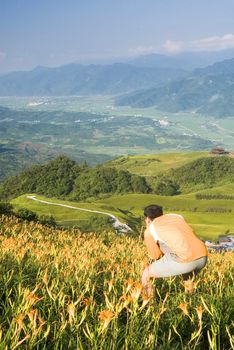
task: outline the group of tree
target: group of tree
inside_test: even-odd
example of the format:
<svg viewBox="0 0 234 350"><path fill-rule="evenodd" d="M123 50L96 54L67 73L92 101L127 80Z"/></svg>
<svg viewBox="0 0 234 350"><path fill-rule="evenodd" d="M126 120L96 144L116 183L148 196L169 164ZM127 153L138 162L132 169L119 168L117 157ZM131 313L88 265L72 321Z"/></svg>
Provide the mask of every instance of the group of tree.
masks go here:
<svg viewBox="0 0 234 350"><path fill-rule="evenodd" d="M178 184L177 192L180 191L183 193L188 192L192 192L198 190L207 188L211 188L215 186L233 182L234 166L234 159L228 156L200 158L186 164L178 168L171 169L164 174L165 175L160 176L161 180L165 179L168 183Z"/></svg>
<svg viewBox="0 0 234 350"><path fill-rule="evenodd" d="M204 194L200 193L195 195L196 199L201 200L209 200L218 199L223 200L221 199L226 200L234 200L234 195L222 194L219 193L215 194Z"/></svg>
<svg viewBox="0 0 234 350"><path fill-rule="evenodd" d="M43 165L36 165L29 168L20 174L6 180L0 187L0 198L6 200L20 195L26 193L36 193L45 195L49 197L66 198L73 200L84 200L91 197L97 197L102 194L125 193L150 193L150 188L144 177L131 174L127 171L119 170L101 165L92 168L85 163L78 164L74 161L64 156L60 156Z"/></svg>
<svg viewBox="0 0 234 350"><path fill-rule="evenodd" d="M102 197L107 195L133 193L154 193L160 195L172 196L181 193L191 192L202 189L209 188L232 181L234 170L234 159L227 156L201 158L186 164L178 168L171 169L164 173L151 178L137 175L131 173L126 170L121 170L104 164L93 167L88 166L85 162L79 164L65 156L60 156L45 164L32 166L20 174L7 179L0 187L0 199L5 201L26 193L34 193L41 194L46 196L72 200L76 201Z"/></svg>

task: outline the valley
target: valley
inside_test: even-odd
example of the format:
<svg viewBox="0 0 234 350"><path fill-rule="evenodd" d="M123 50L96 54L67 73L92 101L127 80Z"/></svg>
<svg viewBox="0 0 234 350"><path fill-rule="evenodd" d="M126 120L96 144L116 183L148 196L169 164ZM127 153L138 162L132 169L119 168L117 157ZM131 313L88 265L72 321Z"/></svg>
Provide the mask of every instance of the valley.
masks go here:
<svg viewBox="0 0 234 350"><path fill-rule="evenodd" d="M234 147L233 134L234 118L218 118L185 112L175 113L167 113L158 111L154 108L136 108L115 106L113 96L92 96L86 97L74 96L72 97L0 97L0 147L0 161L4 163L6 167L5 173L1 169L0 181L6 178L8 173L13 176L15 167L19 171L32 164L42 162L62 153L67 155L78 161L86 161L91 164L97 164L117 156L128 155L152 154L163 152L172 152L210 150L217 145L231 151ZM11 161L15 165L11 167Z"/></svg>

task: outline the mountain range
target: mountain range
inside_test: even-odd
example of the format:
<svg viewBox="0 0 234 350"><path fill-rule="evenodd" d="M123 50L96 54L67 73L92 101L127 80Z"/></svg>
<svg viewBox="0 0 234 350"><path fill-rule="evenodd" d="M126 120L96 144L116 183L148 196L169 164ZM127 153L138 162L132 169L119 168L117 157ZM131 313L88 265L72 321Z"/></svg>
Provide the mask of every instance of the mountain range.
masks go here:
<svg viewBox="0 0 234 350"><path fill-rule="evenodd" d="M204 68L196 69L191 73L185 77L178 79L178 78L159 87L151 88L118 97L116 100L116 105L129 105L133 107L150 107L154 106L160 110L171 112L188 111L211 115L219 117L234 116L234 59L228 59Z"/></svg>
<svg viewBox="0 0 234 350"><path fill-rule="evenodd" d="M137 67L130 64L120 63L116 63L111 65L89 65L71 64L55 68L38 67L31 71L13 72L0 77L0 96L60 96L79 95L102 94L116 94L156 86L181 76L185 76L186 72L182 69L172 68L148 67Z"/></svg>
<svg viewBox="0 0 234 350"><path fill-rule="evenodd" d="M214 54L190 53L173 56L154 54L139 57L124 63L83 65L74 63L54 68L38 67L30 71L13 72L0 76L0 96L51 96L114 95L116 99L116 105L128 105L134 107L154 107L159 110L172 112L187 111L221 117L232 116L234 112L234 57L214 63L215 59L234 56L233 49L225 53L218 53ZM212 62L213 64L203 67L206 62Z"/></svg>

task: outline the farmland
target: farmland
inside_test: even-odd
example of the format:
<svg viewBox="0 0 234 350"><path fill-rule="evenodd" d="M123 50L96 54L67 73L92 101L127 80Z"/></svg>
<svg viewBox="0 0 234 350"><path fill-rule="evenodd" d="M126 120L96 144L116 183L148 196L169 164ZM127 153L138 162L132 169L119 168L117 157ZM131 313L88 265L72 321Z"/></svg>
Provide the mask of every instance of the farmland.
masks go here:
<svg viewBox="0 0 234 350"><path fill-rule="evenodd" d="M112 96L96 96L84 97L74 96L72 97L0 97L0 125L0 159L3 163L5 171L12 175L15 168L20 169L24 168L30 164L42 162L62 153L67 155L78 161L87 161L91 164L96 164L118 156L152 154L166 152L188 152L209 150L218 145L230 150L234 149L233 140L233 117L217 118L189 113L165 113L152 108L145 109L115 106ZM0 180L7 177L7 173L0 174Z"/></svg>

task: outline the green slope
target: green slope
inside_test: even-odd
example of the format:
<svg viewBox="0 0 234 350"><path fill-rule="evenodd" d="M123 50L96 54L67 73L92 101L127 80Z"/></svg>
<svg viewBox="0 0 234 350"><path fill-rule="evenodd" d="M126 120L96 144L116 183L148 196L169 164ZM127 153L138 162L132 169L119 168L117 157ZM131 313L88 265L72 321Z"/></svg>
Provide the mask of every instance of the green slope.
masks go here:
<svg viewBox="0 0 234 350"><path fill-rule="evenodd" d="M200 237L214 239L219 235L228 231L233 232L234 228L234 218L233 214L234 208L234 200L220 200L216 199L208 200L200 200L196 199L196 194L205 191L201 191L196 193L171 197L160 196L149 194L140 194L116 195L105 199L93 201L92 203L71 202L48 198L41 196L37 196L37 198L48 201L89 209L103 211L110 213L118 217L121 221L130 223L137 219L142 218L142 211L145 206L155 203L162 205L166 212L174 212L182 214L195 230ZM59 224L64 225L73 225L77 224L82 220L87 220L94 215L102 215L57 206L40 203L27 198L27 194L11 200L15 208L23 207L35 211L40 215L44 214L53 215ZM226 193L227 190L233 193L234 185L230 185L223 188L219 187L216 189L212 188L212 193ZM143 229L143 226L138 229ZM216 211L210 211L211 209Z"/></svg>
<svg viewBox="0 0 234 350"><path fill-rule="evenodd" d="M127 170L132 173L145 176L154 176L160 173L168 170L172 168L177 168L197 159L210 156L209 152L176 152L172 153L148 154L143 155L123 156L117 158L113 160L106 162L105 164L112 167L116 167L118 169Z"/></svg>

